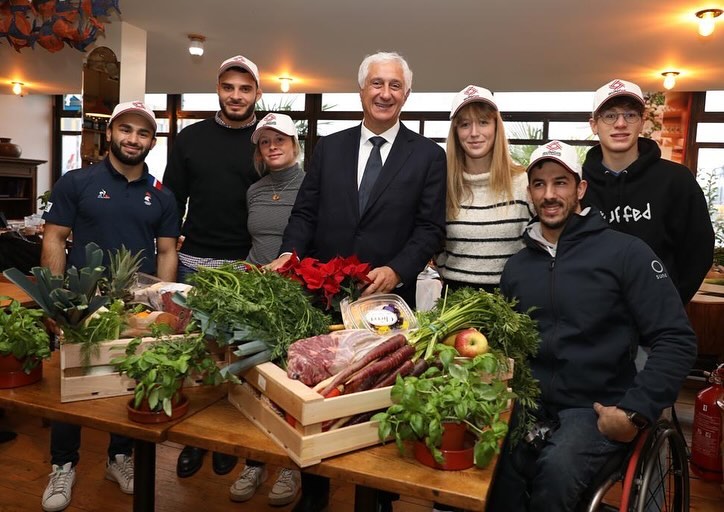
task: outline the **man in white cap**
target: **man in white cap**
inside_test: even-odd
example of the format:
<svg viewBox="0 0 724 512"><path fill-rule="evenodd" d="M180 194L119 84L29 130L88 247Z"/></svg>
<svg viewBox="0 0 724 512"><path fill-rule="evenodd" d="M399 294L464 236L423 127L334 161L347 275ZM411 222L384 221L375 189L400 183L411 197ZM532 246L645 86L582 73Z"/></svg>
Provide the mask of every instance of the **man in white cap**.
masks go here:
<svg viewBox="0 0 724 512"><path fill-rule="evenodd" d="M111 149L106 159L89 167L68 172L54 186L43 217L46 221L42 246L41 263L55 275L63 275L67 266L83 267L85 263L85 246L93 241L103 250L105 265L109 264L109 252L125 247L135 254L143 250L140 270L171 282L175 279L177 262L176 244L179 233L178 216L173 194L149 173L145 158L155 145L156 122L153 111L139 101L120 103L113 111L106 134ZM63 511L70 503L72 487L76 477L75 467L79 459L81 426L52 422L50 447L52 470L48 484L42 496L42 508L47 512ZM133 494L133 439L111 433L105 475L107 479L117 482L124 493ZM66 240L73 231L73 245L66 259Z"/></svg>
<svg viewBox="0 0 724 512"><path fill-rule="evenodd" d="M661 158L661 150L655 141L640 137L644 124L645 101L641 90L636 84L616 78L595 91L590 127L601 143L589 150L583 165L583 178L589 182L583 205L595 205L614 229L639 237L646 242L663 261L685 305L692 298L712 264L714 235L705 198L693 175L687 167Z"/></svg>
<svg viewBox="0 0 724 512"><path fill-rule="evenodd" d="M182 282L200 266L217 267L229 262L246 259L251 248L251 239L247 227L247 213L246 197L249 186L259 179L253 164L254 145L251 140L257 121L254 107L262 96L257 65L243 56L237 55L223 61L218 69L216 87L220 109L213 117L186 127L176 136L164 176L164 184L175 193L179 215L183 220L177 280ZM182 478L192 476L201 468L206 450L188 446L182 450L177 463L177 475ZM214 471L221 475L229 473L237 463L237 457L214 452L212 461Z"/></svg>
<svg viewBox="0 0 724 512"><path fill-rule="evenodd" d="M624 452L640 430L657 421L663 409L672 405L696 355L696 339L676 290L663 264L648 246L638 238L612 230L593 206L582 209L580 202L587 188L574 147L554 140L533 152L528 170L529 191L537 214L523 235L527 246L507 261L501 280L501 291L507 298L518 300L517 309L529 312L540 328L540 352L529 362L541 389L540 405L532 414L538 425L540 436L533 431L511 448L509 438L502 449L488 508L496 511L575 510L595 475L608 459ZM653 348L645 369L637 373L633 355L638 344ZM511 431L521 422L520 410L516 409L511 422Z"/></svg>

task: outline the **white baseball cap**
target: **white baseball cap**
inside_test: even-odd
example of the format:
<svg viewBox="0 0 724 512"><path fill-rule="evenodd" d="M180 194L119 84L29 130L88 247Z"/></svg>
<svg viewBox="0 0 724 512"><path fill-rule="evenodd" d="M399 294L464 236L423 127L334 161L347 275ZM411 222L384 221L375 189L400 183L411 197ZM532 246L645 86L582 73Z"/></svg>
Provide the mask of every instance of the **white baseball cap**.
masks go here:
<svg viewBox="0 0 724 512"><path fill-rule="evenodd" d="M628 96L634 99L643 105L645 105L643 94L639 86L631 82L619 79L614 79L597 90L594 95L593 109L592 114L594 116L605 102L614 97L623 96Z"/></svg>
<svg viewBox="0 0 724 512"><path fill-rule="evenodd" d="M157 125L154 112L141 101L132 101L118 104L114 109L110 118L109 125L118 117L124 114L133 113L143 116L152 124L154 132L155 133L157 129Z"/></svg>
<svg viewBox="0 0 724 512"><path fill-rule="evenodd" d="M251 138L253 143L256 145L263 129L270 129L291 137L297 138L297 130L293 120L288 115L276 113L269 113L259 122Z"/></svg>
<svg viewBox="0 0 724 512"><path fill-rule="evenodd" d="M528 173L538 163L545 160L554 160L566 168L570 172L582 179L582 170L577 153L574 147L554 139L548 143L538 147L531 155L530 162L527 169Z"/></svg>
<svg viewBox="0 0 724 512"><path fill-rule="evenodd" d="M451 108L450 119L452 119L461 108L470 103L477 102L487 103L496 110L498 110L497 104L494 101L492 92L488 89L473 85L468 85L454 97Z"/></svg>
<svg viewBox="0 0 724 512"><path fill-rule="evenodd" d="M217 74L217 78L221 76L226 71L232 68L241 68L247 70L254 78L258 86L260 81L258 69L255 63L239 54L224 61L221 65Z"/></svg>

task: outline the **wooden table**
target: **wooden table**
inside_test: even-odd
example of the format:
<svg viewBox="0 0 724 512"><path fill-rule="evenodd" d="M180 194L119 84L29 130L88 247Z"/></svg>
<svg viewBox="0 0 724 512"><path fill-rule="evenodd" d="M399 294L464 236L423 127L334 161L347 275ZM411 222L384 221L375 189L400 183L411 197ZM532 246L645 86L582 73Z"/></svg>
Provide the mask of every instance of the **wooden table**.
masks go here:
<svg viewBox="0 0 724 512"><path fill-rule="evenodd" d="M323 460L320 464L304 468L304 471L351 483L356 486L355 501L355 512L364 512L376 509L378 490L388 491L476 511L484 510L496 460L485 470L475 469L453 472L432 469L422 465L410 457L401 457L393 441L385 445L369 448ZM280 446L247 419L226 400L221 400L174 425L167 433L167 440L243 457L286 467L294 467L294 463Z"/></svg>
<svg viewBox="0 0 724 512"><path fill-rule="evenodd" d="M29 307L34 306L35 302L21 289L11 282L0 273L0 296L7 296L20 302L22 306ZM9 303L6 301L0 301L0 308L5 306Z"/></svg>
<svg viewBox="0 0 724 512"><path fill-rule="evenodd" d="M132 422L127 418L126 405L131 397L125 396L65 403L60 403L59 355L56 351L50 361L44 361L44 378L36 384L12 389L0 389L0 407L18 410L52 420L85 426L130 437L135 440L134 455L134 489L133 508L134 512L149 512L154 510L155 502L155 463L156 443L166 441L168 430L180 421L197 413L226 395L226 386L214 387L201 386L184 390L190 400L189 411L186 416L176 421L152 425L146 425Z"/></svg>
<svg viewBox="0 0 724 512"><path fill-rule="evenodd" d="M698 352L700 359L707 356L711 359L709 369L718 363L724 362L724 286L709 284L705 282L701 286L698 292L686 306L686 310L697 338Z"/></svg>

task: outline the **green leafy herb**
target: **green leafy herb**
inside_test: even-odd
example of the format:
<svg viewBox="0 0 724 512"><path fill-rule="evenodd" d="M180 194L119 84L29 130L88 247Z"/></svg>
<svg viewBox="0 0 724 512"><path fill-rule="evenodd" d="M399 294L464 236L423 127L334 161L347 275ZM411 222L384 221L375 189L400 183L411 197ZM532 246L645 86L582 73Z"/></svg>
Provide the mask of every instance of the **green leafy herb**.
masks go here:
<svg viewBox="0 0 724 512"><path fill-rule="evenodd" d="M45 359L50 357L49 337L41 321L43 314L42 310L25 308L19 302L3 295L0 301L11 300L10 304L4 308L0 308L0 355L12 355L19 359L23 360L23 371L28 373Z"/></svg>

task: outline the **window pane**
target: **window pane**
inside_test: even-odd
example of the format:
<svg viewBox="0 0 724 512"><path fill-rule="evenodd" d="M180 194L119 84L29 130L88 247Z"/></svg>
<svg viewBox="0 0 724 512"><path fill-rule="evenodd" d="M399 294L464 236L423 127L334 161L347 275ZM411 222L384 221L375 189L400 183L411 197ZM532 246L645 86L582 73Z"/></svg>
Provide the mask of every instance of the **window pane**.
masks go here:
<svg viewBox="0 0 724 512"><path fill-rule="evenodd" d="M63 111L74 112L80 112L82 108L82 93L76 93L74 94L67 94L63 95Z"/></svg>
<svg viewBox="0 0 724 512"><path fill-rule="evenodd" d="M590 112L592 108L593 98L593 92L502 92L498 93L494 93L495 100L501 112Z"/></svg>
<svg viewBox="0 0 724 512"><path fill-rule="evenodd" d="M274 112L283 111L305 111L305 94L299 94L264 93L261 99L256 106L257 110Z"/></svg>
<svg viewBox="0 0 724 512"><path fill-rule="evenodd" d="M184 118L182 119L178 119L177 122L177 129L179 133L183 128L184 128L191 125L201 121L204 119L192 118Z"/></svg>
<svg viewBox="0 0 724 512"><path fill-rule="evenodd" d="M707 199L716 237L717 238L716 245L724 245L724 148L704 148L698 150L698 163L697 180L702 188Z"/></svg>
<svg viewBox="0 0 724 512"><path fill-rule="evenodd" d="M80 131L82 127L82 122L81 118L60 118L60 127L61 131Z"/></svg>
<svg viewBox="0 0 724 512"><path fill-rule="evenodd" d="M147 106L153 110L158 111L167 111L167 94L145 94L144 102Z"/></svg>
<svg viewBox="0 0 724 512"><path fill-rule="evenodd" d="M186 111L215 111L219 109L219 103L217 93L187 93L181 95L181 110Z"/></svg>
<svg viewBox="0 0 724 512"><path fill-rule="evenodd" d="M520 122L522 121L508 122L504 122L505 131L508 139L531 140L542 140L543 132L543 122Z"/></svg>
<svg viewBox="0 0 724 512"><path fill-rule="evenodd" d="M68 171L81 167L80 147L81 139L81 135L62 135L61 140L62 147L61 166L61 174L64 174Z"/></svg>
<svg viewBox="0 0 724 512"><path fill-rule="evenodd" d="M593 140L593 135L590 126L588 122L549 122L549 139L568 140Z"/></svg>
<svg viewBox="0 0 724 512"><path fill-rule="evenodd" d="M163 176L166 167L167 159L168 137L158 137L155 146L147 156L145 161L149 168L149 172L158 179L163 182Z"/></svg>
<svg viewBox="0 0 724 512"><path fill-rule="evenodd" d="M456 93L420 93L412 92L406 102L402 110L403 111L425 111L448 112L450 111L452 100Z"/></svg>
<svg viewBox="0 0 724 512"><path fill-rule="evenodd" d="M705 112L724 112L724 91L707 91L705 101Z"/></svg>
<svg viewBox="0 0 724 512"><path fill-rule="evenodd" d="M416 120L402 120L402 124L409 129L414 132L419 134L420 130L420 122Z"/></svg>
<svg viewBox="0 0 724 512"><path fill-rule="evenodd" d="M724 123L697 123L696 142L724 142Z"/></svg>
<svg viewBox="0 0 724 512"><path fill-rule="evenodd" d="M168 133L169 131L169 119L167 118L158 118L156 119L157 125L157 133Z"/></svg>
<svg viewBox="0 0 724 512"><path fill-rule="evenodd" d="M362 110L359 93L324 93L322 96L322 110L333 111L348 111L361 112Z"/></svg>
<svg viewBox="0 0 724 512"><path fill-rule="evenodd" d="M360 121L356 120L327 120L325 121L321 121L318 123L317 132L319 136L325 136L360 124Z"/></svg>
<svg viewBox="0 0 724 512"><path fill-rule="evenodd" d="M537 145L521 145L511 144L509 147L512 159L519 164L525 166L529 164L530 160L530 156L534 150L539 146Z"/></svg>
<svg viewBox="0 0 724 512"><path fill-rule="evenodd" d="M425 121L424 126L425 136L432 138L439 138L446 139L448 135L451 122L449 121Z"/></svg>

